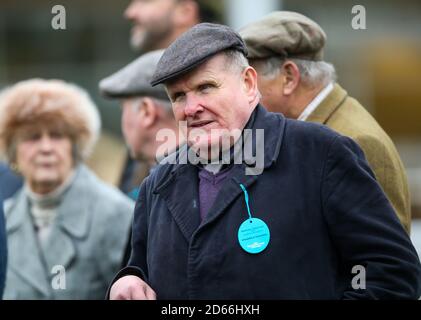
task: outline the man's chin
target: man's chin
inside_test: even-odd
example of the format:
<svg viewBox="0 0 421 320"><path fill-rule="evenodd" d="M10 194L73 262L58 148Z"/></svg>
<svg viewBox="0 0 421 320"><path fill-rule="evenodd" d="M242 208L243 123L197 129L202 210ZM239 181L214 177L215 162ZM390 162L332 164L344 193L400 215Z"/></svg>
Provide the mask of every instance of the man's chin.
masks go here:
<svg viewBox="0 0 421 320"><path fill-rule="evenodd" d="M200 159L208 161L209 163L213 161L214 160L218 160L223 149L220 147L219 143L215 143L213 144L209 142L209 143L203 142L205 143L201 143L189 144L190 149L194 151L194 152Z"/></svg>
<svg viewBox="0 0 421 320"><path fill-rule="evenodd" d="M137 31L133 31L130 40L130 45L133 50L138 51L142 51L144 50L145 38L145 33L143 32Z"/></svg>
<svg viewBox="0 0 421 320"><path fill-rule="evenodd" d="M141 162L146 160L146 158L142 153L134 152L134 151L130 149L129 154L130 152L130 157L135 160Z"/></svg>

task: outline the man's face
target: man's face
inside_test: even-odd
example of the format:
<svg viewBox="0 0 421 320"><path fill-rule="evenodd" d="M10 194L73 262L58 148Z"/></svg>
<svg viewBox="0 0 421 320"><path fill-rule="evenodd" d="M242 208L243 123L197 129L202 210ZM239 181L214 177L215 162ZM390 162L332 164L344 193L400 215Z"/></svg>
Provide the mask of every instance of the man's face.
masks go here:
<svg viewBox="0 0 421 320"><path fill-rule="evenodd" d="M285 114L287 106L285 99L282 94L283 88L283 81L282 72L276 75L270 76L265 76L261 74L262 66L257 62L251 62L251 64L256 70L258 74L257 78L258 88L262 96L261 103L268 111L273 112L280 112Z"/></svg>
<svg viewBox="0 0 421 320"><path fill-rule="evenodd" d="M142 149L147 139L147 132L143 129L142 124L142 118L140 110L141 104L142 99L138 97L136 98L131 98L123 99L121 104L122 108L122 114L121 123L123 135L127 145L129 147L132 157L136 159L143 159Z"/></svg>
<svg viewBox="0 0 421 320"><path fill-rule="evenodd" d="M209 149L219 145L227 133L231 134L243 129L250 115L250 94L245 79L245 71L235 70L226 66L226 57L222 54L218 54L189 73L166 85L171 100L176 121L180 126L180 121L187 121L187 132L183 132L187 139L188 144L195 150Z"/></svg>
<svg viewBox="0 0 421 320"><path fill-rule="evenodd" d="M177 0L132 0L125 12L125 17L133 23L133 26L131 32L131 46L137 50L147 51L159 49L172 32L173 26L172 14L177 3Z"/></svg>

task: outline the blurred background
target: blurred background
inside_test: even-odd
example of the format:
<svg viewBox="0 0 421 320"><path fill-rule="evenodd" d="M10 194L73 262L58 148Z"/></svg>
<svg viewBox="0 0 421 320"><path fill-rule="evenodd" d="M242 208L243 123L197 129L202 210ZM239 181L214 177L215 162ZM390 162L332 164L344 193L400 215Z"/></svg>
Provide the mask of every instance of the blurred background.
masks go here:
<svg viewBox="0 0 421 320"><path fill-rule="evenodd" d="M376 0L343 1L325 0L209 0L209 4L218 10L220 21L237 29L246 24L274 10L292 10L305 14L320 24L327 34L328 40L325 55L326 60L334 64L338 74L338 81L350 94L361 102L378 121L395 142L407 170L410 186L414 219L421 219L421 0L386 1ZM120 109L117 101L104 100L98 93L98 81L121 68L137 57L129 45L130 24L122 15L130 0L33 0L0 0L0 89L15 82L34 77L63 79L77 84L87 89L99 107L103 123L103 138L98 145L96 155L90 162L102 178L113 184L117 183L109 168L100 168L100 159L107 158L117 166L122 166L125 158L125 148L120 129ZM52 30L51 21L54 16L50 10L58 3L66 8L66 30ZM353 30L351 23L354 16L352 9L354 5L362 5L366 10L366 30ZM421 220L415 220L413 226L413 240L421 248Z"/></svg>

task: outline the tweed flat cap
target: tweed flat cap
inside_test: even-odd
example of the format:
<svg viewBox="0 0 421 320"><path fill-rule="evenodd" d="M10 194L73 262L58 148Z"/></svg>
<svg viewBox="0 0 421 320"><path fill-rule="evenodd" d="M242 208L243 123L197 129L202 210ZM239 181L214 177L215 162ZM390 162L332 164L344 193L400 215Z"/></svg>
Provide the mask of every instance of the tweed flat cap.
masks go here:
<svg viewBox="0 0 421 320"><path fill-rule="evenodd" d="M164 100L168 100L167 94L163 85L152 87L150 83L153 74L156 68L158 62L165 50L157 50L144 54L120 70L108 77L100 81L99 86L100 92L105 96L111 98L125 98L133 96L148 96Z"/></svg>
<svg viewBox="0 0 421 320"><path fill-rule="evenodd" d="M151 81L152 86L165 82L181 75L191 70L201 64L214 55L224 50L231 49L240 51L247 57L247 49L245 44L238 33L227 26L209 23L202 23L193 27L184 33L171 44L165 51L159 62Z"/></svg>
<svg viewBox="0 0 421 320"><path fill-rule="evenodd" d="M249 51L249 59L264 58L268 58L272 56L278 56L311 60L318 61L323 59L323 50L326 40L326 34L318 24L304 15L295 12L283 11L277 11L268 15L256 22L248 25L240 30L239 32L246 44Z"/></svg>

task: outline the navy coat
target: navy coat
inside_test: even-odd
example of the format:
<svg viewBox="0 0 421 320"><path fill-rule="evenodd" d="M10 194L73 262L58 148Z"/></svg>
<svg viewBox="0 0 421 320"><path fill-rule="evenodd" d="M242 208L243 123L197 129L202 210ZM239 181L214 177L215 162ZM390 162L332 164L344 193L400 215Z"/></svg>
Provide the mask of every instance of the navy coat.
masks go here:
<svg viewBox="0 0 421 320"><path fill-rule="evenodd" d="M120 271L115 280L127 274L139 275L155 290L158 299L340 299L391 298L414 299L419 296L420 263L416 251L368 165L361 150L355 142L321 125L285 119L282 115L267 112L260 104L255 110L253 128L265 130L264 172L260 175L245 175L246 164L235 165L231 177L226 181L204 221L200 223L197 167L191 164L161 165L142 184L136 207L133 227L132 252L128 267ZM243 194L238 183L244 184L248 190L252 213L267 223L271 233L270 244L261 254L252 255L242 250L237 239L238 228L248 217ZM363 266L365 271L365 289L353 288L353 277L362 276L361 269L354 274L354 266ZM363 284L360 277L356 284Z"/></svg>
<svg viewBox="0 0 421 320"><path fill-rule="evenodd" d="M5 221L3 209L3 200L0 194L0 299L2 298L5 284L6 269L7 263L7 245L6 238L5 225Z"/></svg>
<svg viewBox="0 0 421 320"><path fill-rule="evenodd" d="M10 170L6 164L0 162L0 300L2 296L4 289L6 272L7 260L7 245L5 227L5 221L3 207L3 200L8 198L12 196L17 190L21 188L22 184L22 179L16 175Z"/></svg>
<svg viewBox="0 0 421 320"><path fill-rule="evenodd" d="M0 194L2 195L3 199L7 199L11 197L21 188L23 184L23 180L21 176L16 175L6 164L2 163L0 163Z"/></svg>

